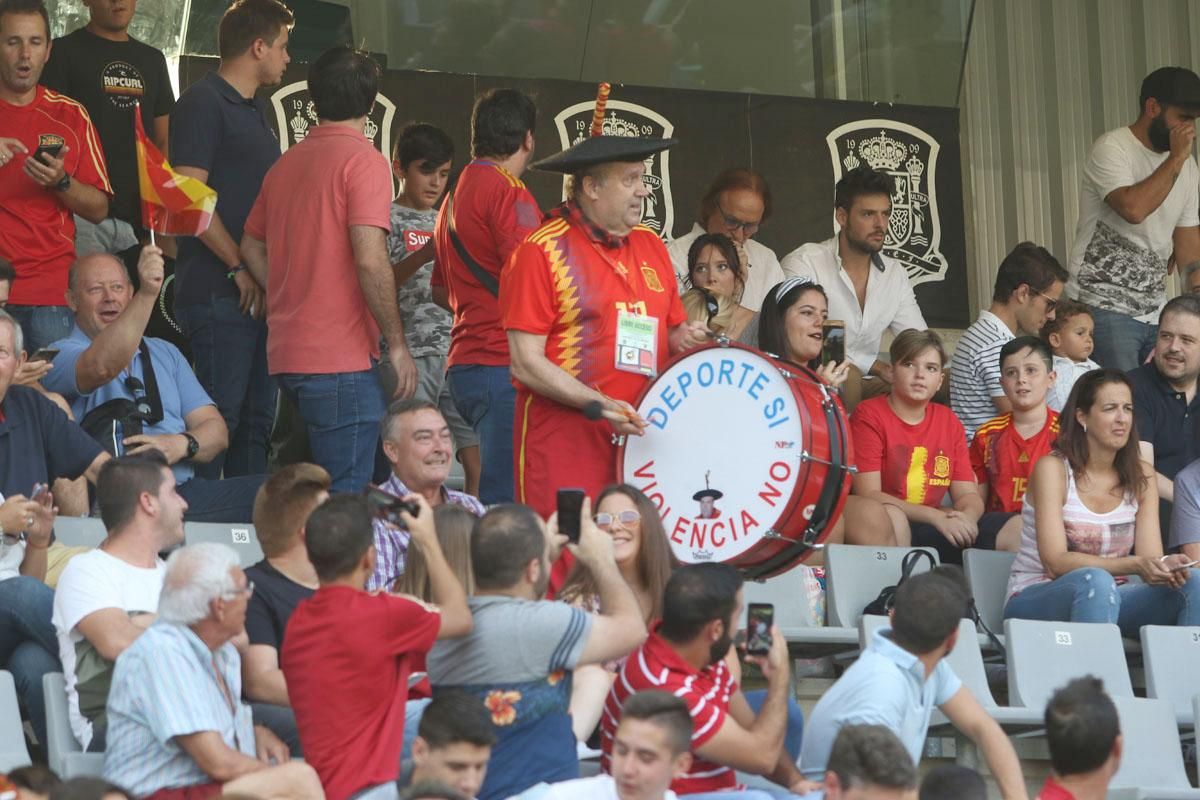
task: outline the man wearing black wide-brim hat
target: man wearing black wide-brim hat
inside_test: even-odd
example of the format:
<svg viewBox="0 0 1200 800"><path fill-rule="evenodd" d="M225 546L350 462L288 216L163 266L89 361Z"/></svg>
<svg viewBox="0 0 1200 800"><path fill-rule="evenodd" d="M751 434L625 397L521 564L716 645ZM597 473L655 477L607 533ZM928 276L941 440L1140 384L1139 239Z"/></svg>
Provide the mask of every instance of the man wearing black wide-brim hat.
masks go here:
<svg viewBox="0 0 1200 800"><path fill-rule="evenodd" d="M500 303L503 324L508 333L514 378L518 383L515 446L516 496L546 517L553 511L558 487L582 487L592 496L615 478L619 437L642 434L647 424L630 405L673 354L707 341L704 324L687 322L666 248L654 232L640 225L643 201L649 192L643 182L646 159L674 144L674 140L600 135L601 106L592 136L532 167L570 175L567 202L550 212L545 222L514 253L502 273Z"/></svg>

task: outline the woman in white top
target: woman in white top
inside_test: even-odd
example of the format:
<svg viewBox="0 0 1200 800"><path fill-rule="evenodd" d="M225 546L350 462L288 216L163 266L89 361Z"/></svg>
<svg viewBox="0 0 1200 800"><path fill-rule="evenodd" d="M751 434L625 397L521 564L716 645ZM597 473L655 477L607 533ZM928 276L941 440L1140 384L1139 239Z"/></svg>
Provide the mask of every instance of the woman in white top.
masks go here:
<svg viewBox="0 0 1200 800"><path fill-rule="evenodd" d="M1061 416L1061 431L1055 449L1036 463L1024 501L1022 539L1009 580L1005 618L1117 623L1126 637L1137 638L1143 624L1200 626L1200 576L1182 555L1163 556L1159 527L1157 490L1150 468L1139 458L1130 382L1123 372L1107 369L1088 372L1076 382ZM1128 576L1137 576L1142 582L1128 582Z"/></svg>

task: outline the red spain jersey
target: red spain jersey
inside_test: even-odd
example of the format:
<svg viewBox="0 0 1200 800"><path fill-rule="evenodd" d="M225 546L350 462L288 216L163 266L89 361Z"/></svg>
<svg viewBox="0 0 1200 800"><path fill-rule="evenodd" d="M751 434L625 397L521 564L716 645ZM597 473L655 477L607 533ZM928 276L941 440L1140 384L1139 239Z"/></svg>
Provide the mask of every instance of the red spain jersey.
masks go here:
<svg viewBox="0 0 1200 800"><path fill-rule="evenodd" d="M880 472L882 491L906 502L938 508L952 481L974 481L963 426L950 407L932 402L927 405L924 419L916 424L909 424L899 418L889 405L887 395L861 401L850 419L857 466L860 473Z"/></svg>
<svg viewBox="0 0 1200 800"><path fill-rule="evenodd" d="M73 213L63 204L58 193L38 185L23 171L24 155L19 154L0 168L0 255L13 263L17 278L11 289L9 302L15 305L64 306L68 269L75 258L75 226ZM72 99L38 85L34 101L21 107L0 100L0 135L19 140L32 156L40 144L65 144L65 168L71 179L94 187L113 196L99 137L84 107Z"/></svg>
<svg viewBox="0 0 1200 800"><path fill-rule="evenodd" d="M611 397L633 403L650 378L615 368L618 313L622 310L657 319L657 369L661 369L669 358L668 331L686 320L671 262L662 241L648 228L638 226L615 248L606 248L592 239L584 227L562 218L552 218L536 230L514 252L502 275L500 301L504 329L547 336L545 356L577 380Z"/></svg>
<svg viewBox="0 0 1200 800"><path fill-rule="evenodd" d="M1059 413L1047 408L1047 417L1042 429L1029 439L1022 438L1012 421L1011 412L990 420L979 427L970 446L970 460L977 482L988 484L986 511L1019 512L1033 467L1037 460L1050 452L1059 433Z"/></svg>
<svg viewBox="0 0 1200 800"><path fill-rule="evenodd" d="M688 774L673 781L670 788L680 796L684 795L733 789L738 787L733 769L703 759L695 755L696 750L714 737L726 720L731 699L739 688L724 660L698 671L687 662L656 632L652 632L646 642L626 659L607 698L601 720L602 772L611 773L611 762L614 739L624 703L634 693L644 690L664 691L684 699L693 721L691 744L694 760Z"/></svg>
<svg viewBox="0 0 1200 800"><path fill-rule="evenodd" d="M488 161L477 160L466 164L454 190L453 209L456 232L466 251L485 271L499 279L502 269L514 250L543 220L536 201L523 182L498 165ZM445 288L453 315L450 347L447 362L449 366L464 364L495 366L509 366L508 346L497 298L484 288L459 256L449 236L447 210L451 204L448 199L439 212L435 227L435 263L430 285Z"/></svg>

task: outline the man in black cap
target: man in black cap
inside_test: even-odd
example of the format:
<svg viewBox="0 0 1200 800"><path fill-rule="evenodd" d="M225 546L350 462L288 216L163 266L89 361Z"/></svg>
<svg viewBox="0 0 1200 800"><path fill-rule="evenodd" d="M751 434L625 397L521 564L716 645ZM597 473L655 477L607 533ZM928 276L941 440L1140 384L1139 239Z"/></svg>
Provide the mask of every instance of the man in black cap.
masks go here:
<svg viewBox="0 0 1200 800"><path fill-rule="evenodd" d="M594 135L533 167L571 175L567 202L550 212L546 221L517 248L502 274L499 300L518 389L514 439L517 499L547 516L554 511L556 491L561 486L580 486L592 496L615 478L619 437L642 434L647 423L629 405L672 355L708 340L703 323L688 322L677 292L675 275L665 246L653 231L640 225L643 201L649 192L643 181L646 159L674 144L674 140ZM592 420L582 412L590 406Z"/></svg>
<svg viewBox="0 0 1200 800"><path fill-rule="evenodd" d="M1163 67L1149 74L1141 84L1139 117L1134 124L1105 133L1094 143L1086 165L1080 195L1080 213L1070 260L1068 294L1092 307L1095 344L1093 358L1103 366L1128 371L1138 366L1152 347L1157 334L1156 318L1166 299L1163 281L1173 251L1175 264L1186 265L1200 257L1200 218L1197 188L1200 173L1192 153L1196 132L1195 121L1200 112L1200 77L1184 67Z"/></svg>
<svg viewBox="0 0 1200 800"><path fill-rule="evenodd" d="M721 517L721 510L715 507L715 502L723 497L723 492L712 488L709 482L710 472L706 472L705 477L706 489L696 492L692 499L700 503L700 512L695 519L715 519Z"/></svg>

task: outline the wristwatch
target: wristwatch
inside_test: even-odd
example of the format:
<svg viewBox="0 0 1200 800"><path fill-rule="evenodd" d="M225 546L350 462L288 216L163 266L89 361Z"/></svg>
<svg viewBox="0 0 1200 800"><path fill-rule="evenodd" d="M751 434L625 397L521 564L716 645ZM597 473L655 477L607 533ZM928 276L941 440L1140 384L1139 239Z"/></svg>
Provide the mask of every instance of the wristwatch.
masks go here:
<svg viewBox="0 0 1200 800"><path fill-rule="evenodd" d="M63 178L58 183L51 187L53 191L60 192L65 192L71 187L71 175L64 173Z"/></svg>
<svg viewBox="0 0 1200 800"><path fill-rule="evenodd" d="M200 447L198 440L191 434L187 432L183 432L181 435L187 440L187 445L186 458L194 458L199 451Z"/></svg>

